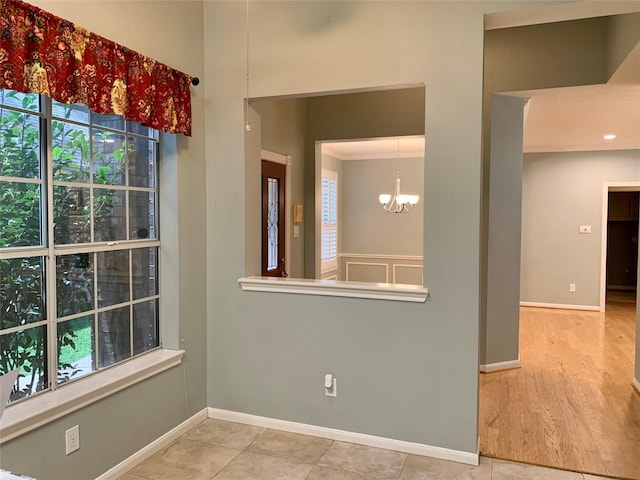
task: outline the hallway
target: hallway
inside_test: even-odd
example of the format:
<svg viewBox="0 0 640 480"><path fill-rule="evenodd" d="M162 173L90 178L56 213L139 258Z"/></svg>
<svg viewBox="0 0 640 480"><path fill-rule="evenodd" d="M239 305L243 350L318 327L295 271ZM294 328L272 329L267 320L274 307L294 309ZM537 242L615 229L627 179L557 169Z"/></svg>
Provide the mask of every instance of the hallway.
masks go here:
<svg viewBox="0 0 640 480"><path fill-rule="evenodd" d="M627 302L609 302L606 313L574 310L562 310L528 307L521 308L520 325L520 344L521 368L480 375L480 452L486 456L595 474L640 480L640 394L632 387L635 337L635 304Z"/></svg>

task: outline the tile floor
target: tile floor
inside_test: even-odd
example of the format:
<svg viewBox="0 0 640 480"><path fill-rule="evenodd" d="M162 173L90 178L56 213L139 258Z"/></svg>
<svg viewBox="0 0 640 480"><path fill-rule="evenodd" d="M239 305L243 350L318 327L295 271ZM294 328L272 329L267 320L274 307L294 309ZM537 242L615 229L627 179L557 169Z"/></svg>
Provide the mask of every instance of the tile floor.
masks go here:
<svg viewBox="0 0 640 480"><path fill-rule="evenodd" d="M146 460L124 475L120 480L424 480L432 479L453 480L595 480L605 478L503 461L482 457L478 467L343 442L211 419L207 419L167 447Z"/></svg>

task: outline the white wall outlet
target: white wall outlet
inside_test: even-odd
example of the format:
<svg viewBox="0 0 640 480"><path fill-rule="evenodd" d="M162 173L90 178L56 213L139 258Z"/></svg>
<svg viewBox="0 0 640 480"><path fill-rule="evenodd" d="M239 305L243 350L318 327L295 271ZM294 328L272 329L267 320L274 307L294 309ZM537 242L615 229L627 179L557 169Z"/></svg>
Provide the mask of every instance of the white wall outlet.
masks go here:
<svg viewBox="0 0 640 480"><path fill-rule="evenodd" d="M579 233L584 234L590 234L591 232L591 225L580 225L579 229Z"/></svg>
<svg viewBox="0 0 640 480"><path fill-rule="evenodd" d="M68 455L80 448L79 429L79 425L77 425L65 431L65 435L66 455Z"/></svg>
<svg viewBox="0 0 640 480"><path fill-rule="evenodd" d="M576 284L571 283L570 285L569 283L569 290L570 292L575 293L576 291Z"/></svg>
<svg viewBox="0 0 640 480"><path fill-rule="evenodd" d="M337 397L337 379L331 374L326 374L325 377L324 388L325 386L325 395L331 397Z"/></svg>

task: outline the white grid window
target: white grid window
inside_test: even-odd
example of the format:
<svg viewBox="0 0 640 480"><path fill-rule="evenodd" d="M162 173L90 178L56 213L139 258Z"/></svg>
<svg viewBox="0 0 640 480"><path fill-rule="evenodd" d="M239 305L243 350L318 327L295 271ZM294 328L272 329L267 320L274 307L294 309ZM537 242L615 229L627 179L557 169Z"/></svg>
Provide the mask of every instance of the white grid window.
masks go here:
<svg viewBox="0 0 640 480"><path fill-rule="evenodd" d="M10 399L14 401L56 388L65 383L156 348L160 345L158 301L158 180L157 176L158 132L115 115L102 115L90 112L86 106L61 104L46 97L0 89L0 374L19 368L19 379Z"/></svg>
<svg viewBox="0 0 640 480"><path fill-rule="evenodd" d="M325 272L337 270L338 238L338 172L322 169L321 175L322 189L322 212L321 235L321 272Z"/></svg>

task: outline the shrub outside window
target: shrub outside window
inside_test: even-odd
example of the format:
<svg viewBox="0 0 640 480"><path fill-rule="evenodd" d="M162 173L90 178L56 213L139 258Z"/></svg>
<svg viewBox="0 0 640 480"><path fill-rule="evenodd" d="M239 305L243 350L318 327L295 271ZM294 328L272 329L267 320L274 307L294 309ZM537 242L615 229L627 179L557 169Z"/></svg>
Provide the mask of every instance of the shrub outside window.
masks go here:
<svg viewBox="0 0 640 480"><path fill-rule="evenodd" d="M89 111L86 106L61 104L46 97L0 89L0 375L19 368L19 378L11 397L12 402L56 387L160 346L159 319L158 263L160 242L158 236L158 132L115 115L100 115Z"/></svg>

